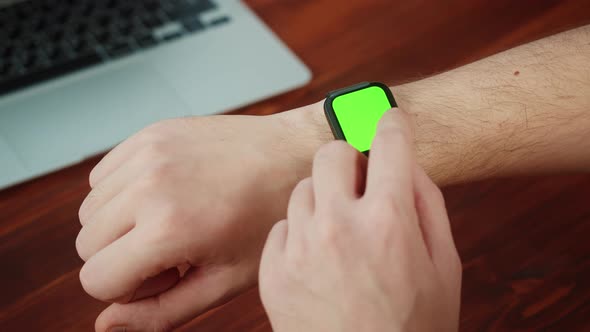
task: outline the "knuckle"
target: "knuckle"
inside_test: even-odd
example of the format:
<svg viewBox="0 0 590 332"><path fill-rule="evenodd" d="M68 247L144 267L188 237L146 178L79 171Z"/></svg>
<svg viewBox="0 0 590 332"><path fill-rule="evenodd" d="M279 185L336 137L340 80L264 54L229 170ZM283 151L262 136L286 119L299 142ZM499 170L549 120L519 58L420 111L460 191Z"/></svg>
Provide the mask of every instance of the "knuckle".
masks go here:
<svg viewBox="0 0 590 332"><path fill-rule="evenodd" d="M173 226L174 222L163 221L163 222L158 223L155 229L155 232L152 233L152 236L149 237L147 242L154 245L164 243L173 240L175 240L176 236L176 231Z"/></svg>
<svg viewBox="0 0 590 332"><path fill-rule="evenodd" d="M148 179L146 180L151 183L152 182L158 183L169 177L173 172L176 165L167 154L165 148L152 145L146 151L143 158L146 162L147 167L146 168L144 177Z"/></svg>
<svg viewBox="0 0 590 332"><path fill-rule="evenodd" d="M102 195L103 189L98 186L93 189L90 192L84 200L78 212L78 216L82 224L87 223L91 216L92 211L94 210L99 199Z"/></svg>
<svg viewBox="0 0 590 332"><path fill-rule="evenodd" d="M92 208L90 206L92 205L91 200L92 202L91 198L87 197L82 204L78 212L78 217L80 221L81 224L84 225L89 221L90 217L90 212L88 211Z"/></svg>
<svg viewBox="0 0 590 332"><path fill-rule="evenodd" d="M167 224L176 225L184 221L187 217L185 211L181 205L175 200L169 199L161 206L162 214L162 219L166 225Z"/></svg>
<svg viewBox="0 0 590 332"><path fill-rule="evenodd" d="M365 211L366 219L372 221L372 222L389 221L396 216L400 214L401 210L396 201L391 195L384 194L380 192L381 195L372 197L365 202L363 210Z"/></svg>
<svg viewBox="0 0 590 332"><path fill-rule="evenodd" d="M281 220L273 225L268 233L265 245L264 252L266 254L268 254L268 257L272 257L271 253L274 252L279 251L280 247L281 240L284 236L287 231L288 226L286 220Z"/></svg>
<svg viewBox="0 0 590 332"><path fill-rule="evenodd" d="M81 269L79 275L79 279L82 286L85 292L92 296L96 298L99 298L95 288L95 282L93 278L93 274L89 267L88 268L88 264L85 264Z"/></svg>
<svg viewBox="0 0 590 332"><path fill-rule="evenodd" d="M155 176L150 173L145 175L138 179L136 183L133 184L132 188L133 192L133 196L141 197L152 193L157 192L161 179Z"/></svg>
<svg viewBox="0 0 590 332"><path fill-rule="evenodd" d="M144 145L142 153L144 158L150 161L150 163L154 161L158 161L166 156L169 150L166 143L158 139L159 140L152 140Z"/></svg>
<svg viewBox="0 0 590 332"><path fill-rule="evenodd" d="M395 199L377 198L369 200L363 209L363 214L362 219L364 220L370 225L368 230L377 238L380 238L379 243L389 245L392 243L404 243L406 240L407 228L403 226L406 222L400 222L409 217L407 212Z"/></svg>
<svg viewBox="0 0 590 332"><path fill-rule="evenodd" d="M305 247L301 245L297 245L292 247L287 251L286 256L288 270L291 275L299 273L299 271L303 271L309 263L306 253Z"/></svg>
<svg viewBox="0 0 590 332"><path fill-rule="evenodd" d="M173 172L175 165L171 162L166 161L162 160L163 161L155 162L152 167L148 172L149 176L153 177L157 180L160 181L165 179L169 177Z"/></svg>
<svg viewBox="0 0 590 332"><path fill-rule="evenodd" d="M155 164L148 170L145 173L137 182L138 190L141 192L149 192L153 193L158 192L162 189L162 186L171 173L173 165L169 163L165 163L161 162Z"/></svg>
<svg viewBox="0 0 590 332"><path fill-rule="evenodd" d="M309 177L302 180L297 184L293 190L294 196L295 194L296 193L303 193L307 192L308 189L313 186L313 181L311 177Z"/></svg>
<svg viewBox="0 0 590 332"><path fill-rule="evenodd" d="M404 195L400 192L401 190L391 185L387 184L377 184L375 187L374 193L375 194L371 195L370 199L374 205L381 205L382 208L395 203L400 195Z"/></svg>
<svg viewBox="0 0 590 332"><path fill-rule="evenodd" d="M277 288L280 289L284 287L285 283L292 282L298 283L297 282L301 281L302 277L304 273L301 269L306 267L300 260L300 258L287 258L287 262L285 263L283 269L285 270L278 276L274 277L280 280L277 280L278 286Z"/></svg>
<svg viewBox="0 0 590 332"><path fill-rule="evenodd" d="M311 178L306 178L298 183L293 190L290 197L288 205L287 217L289 218L293 215L293 211L298 210L302 208L301 203L302 199L307 197L313 193L313 184Z"/></svg>
<svg viewBox="0 0 590 332"><path fill-rule="evenodd" d="M76 238L75 243L76 250L79 256L83 261L87 261L88 257L88 256L85 251L84 231L85 230L81 230Z"/></svg>
<svg viewBox="0 0 590 332"><path fill-rule="evenodd" d="M343 225L336 220L332 217L330 218L322 218L319 226L318 224L318 238L321 243L326 246L331 247L336 247L343 238Z"/></svg>
<svg viewBox="0 0 590 332"><path fill-rule="evenodd" d="M161 242L177 239L179 233L187 229L187 220L190 219L183 209L179 205L179 204L170 200L166 200L159 203L158 208L158 214L156 217L156 221L153 226L154 228L150 238L146 239L152 243L163 243Z"/></svg>
<svg viewBox="0 0 590 332"><path fill-rule="evenodd" d="M288 223L286 219L284 219L280 221L275 223L271 228L271 229L269 233L269 237L273 239L279 236L285 232L287 232L286 231L288 227Z"/></svg>
<svg viewBox="0 0 590 332"><path fill-rule="evenodd" d="M317 204L316 210L321 216L322 220L332 223L338 223L340 218L342 218L344 214L343 212L347 207L347 203L351 205L351 203L336 195L332 195L328 197L323 197Z"/></svg>
<svg viewBox="0 0 590 332"><path fill-rule="evenodd" d="M91 188L94 188L98 183L99 182L97 173L98 171L98 167L94 167L91 171L88 177L88 182Z"/></svg>
<svg viewBox="0 0 590 332"><path fill-rule="evenodd" d="M103 171L106 166L104 165L108 164L108 157L114 152L110 151L107 155L103 157L99 163L94 166L90 173L88 177L88 182L91 188L93 188L98 185L104 176L104 171Z"/></svg>
<svg viewBox="0 0 590 332"><path fill-rule="evenodd" d="M78 212L78 217L80 221L81 224L83 225L87 223L89 218L87 209L89 209L84 205L88 203L83 203Z"/></svg>

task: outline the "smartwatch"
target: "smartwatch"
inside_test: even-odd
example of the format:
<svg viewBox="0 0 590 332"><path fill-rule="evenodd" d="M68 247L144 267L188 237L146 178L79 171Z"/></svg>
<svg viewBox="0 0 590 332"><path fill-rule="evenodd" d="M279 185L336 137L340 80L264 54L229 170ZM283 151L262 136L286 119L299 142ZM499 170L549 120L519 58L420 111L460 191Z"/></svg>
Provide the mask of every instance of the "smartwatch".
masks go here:
<svg viewBox="0 0 590 332"><path fill-rule="evenodd" d="M376 133L377 126L380 119L387 110L398 106L391 91L385 84L376 82L364 82L345 88L334 91L328 94L324 104L324 111L332 131L336 139L345 140L360 152L367 154Z"/></svg>

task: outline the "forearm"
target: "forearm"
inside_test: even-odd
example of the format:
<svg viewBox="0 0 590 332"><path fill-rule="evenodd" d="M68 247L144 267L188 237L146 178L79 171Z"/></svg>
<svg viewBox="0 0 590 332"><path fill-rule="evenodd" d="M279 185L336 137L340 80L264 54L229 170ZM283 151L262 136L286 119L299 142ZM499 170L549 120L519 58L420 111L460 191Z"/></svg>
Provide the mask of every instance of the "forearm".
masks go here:
<svg viewBox="0 0 590 332"><path fill-rule="evenodd" d="M497 176L539 173L585 171L590 170L590 77L590 25L515 48L454 70L413 83L392 87L400 108L413 116L417 150L420 162L430 175L440 184L462 182ZM292 123L302 135L303 143L295 155L301 159L300 172L304 174L314 152L318 146L331 139L330 130L324 118L320 102L284 116L296 118Z"/></svg>
<svg viewBox="0 0 590 332"><path fill-rule="evenodd" d="M441 182L458 182L497 176L538 173L582 171L590 170L590 58L590 25L518 47L446 73L414 83L394 88L399 100L400 107L414 115L416 128L416 141L421 160L430 173Z"/></svg>

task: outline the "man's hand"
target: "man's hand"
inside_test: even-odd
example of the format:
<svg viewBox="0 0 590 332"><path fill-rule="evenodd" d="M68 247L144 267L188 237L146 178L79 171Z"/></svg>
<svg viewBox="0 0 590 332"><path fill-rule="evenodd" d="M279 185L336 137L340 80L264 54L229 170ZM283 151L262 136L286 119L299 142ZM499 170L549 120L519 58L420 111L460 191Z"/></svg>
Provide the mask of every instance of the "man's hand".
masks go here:
<svg viewBox="0 0 590 332"><path fill-rule="evenodd" d="M386 113L380 124L367 167L366 158L344 142L333 142L320 149L313 164L312 178L301 181L293 192L289 203L287 220L277 223L272 229L263 252L259 279L261 297L275 332L307 331L457 331L460 300L461 265L453 240L443 198L439 190L416 163L409 126L400 111Z"/></svg>
<svg viewBox="0 0 590 332"><path fill-rule="evenodd" d="M289 194L297 182L308 175L311 157L299 158L307 143L312 144L311 138L286 122L284 115L258 117L244 116L223 116L169 120L147 128L120 145L105 157L90 175L91 191L80 210L80 219L83 226L76 243L79 254L86 262L80 273L81 284L89 294L98 299L117 303L108 308L97 320L96 329L101 332L115 327L126 327L128 331L166 331L191 319L200 313L225 301L256 283L260 256L267 235L274 222L285 217ZM303 117L307 110L303 109L292 114ZM299 165L299 159L306 160L304 165Z"/></svg>

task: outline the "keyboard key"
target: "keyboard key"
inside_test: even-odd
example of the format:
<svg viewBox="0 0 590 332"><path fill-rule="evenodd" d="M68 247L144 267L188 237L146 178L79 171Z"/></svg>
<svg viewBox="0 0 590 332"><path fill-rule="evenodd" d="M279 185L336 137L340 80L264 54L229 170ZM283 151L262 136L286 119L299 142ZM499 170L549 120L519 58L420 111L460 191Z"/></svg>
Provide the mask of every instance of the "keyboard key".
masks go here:
<svg viewBox="0 0 590 332"><path fill-rule="evenodd" d="M60 63L65 62L69 58L67 50L62 45L56 46L58 45L45 49L45 54L50 62L53 63Z"/></svg>
<svg viewBox="0 0 590 332"><path fill-rule="evenodd" d="M100 63L101 60L98 54L94 53L86 56L46 68L37 71L33 71L21 76L14 78L10 78L6 80L0 81L0 95L15 91L22 88L57 77Z"/></svg>
<svg viewBox="0 0 590 332"><path fill-rule="evenodd" d="M102 44L108 44L115 38L110 30L103 30L101 31L96 31L94 32L94 36L97 41Z"/></svg>
<svg viewBox="0 0 590 332"><path fill-rule="evenodd" d="M145 48L151 47L156 45L158 42L152 35L151 33L146 35L137 37L136 40L137 43L140 47Z"/></svg>
<svg viewBox="0 0 590 332"><path fill-rule="evenodd" d="M168 41L170 41L181 37L182 36L182 32L179 31L179 32L170 33L170 34L163 36L163 40Z"/></svg>
<svg viewBox="0 0 590 332"><path fill-rule="evenodd" d="M19 25L15 25L13 28L9 29L7 34L8 38L12 40L16 40L20 38L22 34L22 29Z"/></svg>
<svg viewBox="0 0 590 332"><path fill-rule="evenodd" d="M71 14L69 11L62 11L55 16L55 22L62 25L69 21Z"/></svg>
<svg viewBox="0 0 590 332"><path fill-rule="evenodd" d="M161 6L160 1L156 0L146 0L148 1L144 1L144 8L150 12L155 12L161 9Z"/></svg>
<svg viewBox="0 0 590 332"><path fill-rule="evenodd" d="M179 19L190 16L194 16L216 8L216 7L211 1L207 0L186 0L182 1L178 1L175 5L170 4L165 10L166 14L173 19Z"/></svg>
<svg viewBox="0 0 590 332"><path fill-rule="evenodd" d="M23 59L21 59L22 63L22 69L25 71L34 71L46 66L48 64L42 56L38 54L30 54L30 55Z"/></svg>
<svg viewBox="0 0 590 332"><path fill-rule="evenodd" d="M146 34L148 30L141 22L137 21L132 21L124 23L123 23L119 25L118 29L118 33L123 36L126 37L132 37Z"/></svg>
<svg viewBox="0 0 590 332"><path fill-rule="evenodd" d="M69 32L73 35L83 35L87 33L89 29L89 25L88 22L84 21L79 21L77 22L73 22L68 28Z"/></svg>
<svg viewBox="0 0 590 332"><path fill-rule="evenodd" d="M201 22L199 18L195 17L193 18L187 19L182 22L183 25L186 30L190 32L195 32L201 30L205 28L204 24Z"/></svg>
<svg viewBox="0 0 590 332"><path fill-rule="evenodd" d="M27 50L21 43L18 42L14 44L13 51L11 57L18 58L22 58L26 57L28 53Z"/></svg>
<svg viewBox="0 0 590 332"><path fill-rule="evenodd" d="M208 24L211 26L217 26L228 23L230 22L230 18L226 16L222 16L224 17L220 17L213 20Z"/></svg>
<svg viewBox="0 0 590 332"><path fill-rule="evenodd" d="M94 24L100 27L104 28L108 26L113 23L114 16L113 13L111 13L104 11L106 12L101 12L97 14L93 17Z"/></svg>
<svg viewBox="0 0 590 332"><path fill-rule="evenodd" d="M104 3L104 7L110 9L115 9L119 3L117 0L109 0Z"/></svg>
<svg viewBox="0 0 590 332"><path fill-rule="evenodd" d="M124 18L130 18L134 13L135 9L132 4L126 4L126 5L119 8L119 15Z"/></svg>
<svg viewBox="0 0 590 332"><path fill-rule="evenodd" d="M47 37L51 39L54 43L58 43L62 41L64 39L66 32L61 28L55 28L53 29L47 33Z"/></svg>
<svg viewBox="0 0 590 332"><path fill-rule="evenodd" d="M30 37L31 38L21 40L19 43L19 47L27 53L35 53L39 48L39 44L37 40L37 39Z"/></svg>
<svg viewBox="0 0 590 332"><path fill-rule="evenodd" d="M15 52L15 47L12 45L9 44L7 45L0 46L0 58L4 59L9 58L13 56Z"/></svg>
<svg viewBox="0 0 590 332"><path fill-rule="evenodd" d="M95 5L94 1L91 1L84 4L84 5L80 7L80 12L84 17L88 17L93 13L95 9Z"/></svg>
<svg viewBox="0 0 590 332"><path fill-rule="evenodd" d="M16 60L10 60L0 63L0 81L3 80L9 79L12 77L17 76L20 72L21 71L21 67L20 63Z"/></svg>
<svg viewBox="0 0 590 332"><path fill-rule="evenodd" d="M119 57L133 52L133 49L130 44L128 40L124 39L119 39L121 40L115 40L112 44L108 45L105 47L107 52L110 57Z"/></svg>
<svg viewBox="0 0 590 332"><path fill-rule="evenodd" d="M69 44L71 47L72 52L75 54L84 54L88 53L88 51L94 50L94 46L90 40L86 39L83 39L73 38L68 40Z"/></svg>
<svg viewBox="0 0 590 332"><path fill-rule="evenodd" d="M142 17L141 20L144 25L149 28L155 28L160 26L164 24L164 22L160 17L160 16L152 14L147 14Z"/></svg>
<svg viewBox="0 0 590 332"><path fill-rule="evenodd" d="M30 0L28 1L17 1L13 4L0 6L0 95L33 84L37 81L43 81L111 59L129 55L141 48L144 49L159 45L161 41L167 41L181 38L187 34L205 30L210 26L217 25L229 22L229 18L225 17L205 24L201 19L201 14L217 8L214 0L144 0L132 1L110 0Z"/></svg>
<svg viewBox="0 0 590 332"><path fill-rule="evenodd" d="M177 23L169 23L153 31L153 34L156 39L162 40L166 40L172 36L181 35L183 31L183 28L181 24Z"/></svg>

